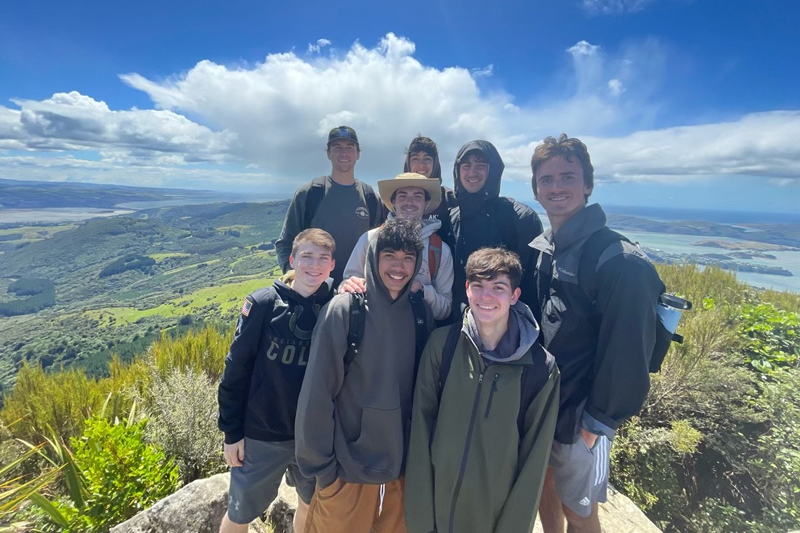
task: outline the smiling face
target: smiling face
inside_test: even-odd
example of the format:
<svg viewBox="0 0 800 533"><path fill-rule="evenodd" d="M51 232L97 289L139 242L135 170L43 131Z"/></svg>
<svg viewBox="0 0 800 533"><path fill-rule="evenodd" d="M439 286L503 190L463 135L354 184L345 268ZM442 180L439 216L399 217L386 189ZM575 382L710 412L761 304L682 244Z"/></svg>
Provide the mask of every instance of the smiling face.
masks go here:
<svg viewBox="0 0 800 533"><path fill-rule="evenodd" d="M480 324L486 325L493 324L505 324L508 319L511 306L517 302L521 293L520 288L512 289L512 284L507 274L498 274L495 278L488 280L477 279L467 282L466 291L470 309L475 320Z"/></svg>
<svg viewBox="0 0 800 533"><path fill-rule="evenodd" d="M407 283L412 279L415 274L416 262L416 254L413 252L408 252L401 250L394 250L386 248L380 251L378 255L378 271L380 278L392 299L396 300Z"/></svg>
<svg viewBox="0 0 800 533"><path fill-rule="evenodd" d="M462 187L469 193L477 193L485 186L489 171L489 165L487 161L480 152L470 152L462 161L459 165L459 179Z"/></svg>
<svg viewBox="0 0 800 533"><path fill-rule="evenodd" d="M303 296L309 296L318 290L322 283L326 281L335 265L335 261L330 250L309 242L304 242L298 246L295 255L290 255L290 266L295 270L295 277L291 287Z"/></svg>
<svg viewBox="0 0 800 533"><path fill-rule="evenodd" d="M394 200L392 201L393 211L397 217L409 220L421 220L422 217L429 202L426 198L426 192L420 187L403 187L396 190L394 194Z"/></svg>
<svg viewBox="0 0 800 533"><path fill-rule="evenodd" d="M409 161L409 171L423 175L427 178L430 178L434 167L434 158L426 152L422 151L410 154Z"/></svg>
<svg viewBox="0 0 800 533"><path fill-rule="evenodd" d="M584 179L583 168L575 157L571 162L561 157L554 157L539 165L535 178L536 197L546 212L554 228L560 227L567 220L573 216L586 205L586 196L590 195L592 191L591 187L586 186Z"/></svg>
<svg viewBox="0 0 800 533"><path fill-rule="evenodd" d="M354 141L345 139L337 139L329 144L327 151L327 158L331 161L333 169L341 173L348 173L352 171L360 156L360 152L357 145Z"/></svg>

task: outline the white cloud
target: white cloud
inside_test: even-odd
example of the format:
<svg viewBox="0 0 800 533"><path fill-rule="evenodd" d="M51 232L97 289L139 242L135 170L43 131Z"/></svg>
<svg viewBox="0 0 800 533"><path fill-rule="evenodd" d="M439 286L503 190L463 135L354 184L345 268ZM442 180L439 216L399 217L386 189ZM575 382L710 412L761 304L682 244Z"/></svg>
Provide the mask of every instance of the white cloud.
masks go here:
<svg viewBox="0 0 800 533"><path fill-rule="evenodd" d="M600 180L680 180L686 177L744 175L776 180L775 185L800 177L800 150L792 142L800 137L800 111L750 114L727 123L657 129L657 118L663 111L659 93L669 51L656 40L643 40L612 50L581 40L564 53L569 86L546 89L532 100L522 103L506 92L486 92L479 84L480 78L493 73L493 66L432 68L415 59L415 43L389 33L371 49L357 42L344 51L331 47L326 54L275 53L250 66L223 66L207 60L182 73L157 81L135 73L120 76L124 83L149 95L156 109L115 110L90 95L59 93L44 101L13 99L16 109L0 106L0 176L30 179L67 179L103 182L228 189L231 184L246 184L253 189L270 188L287 195L302 182L330 170L323 150L328 129L345 123L357 129L363 150L356 176L371 181L393 175L402 167L404 147L418 131L439 143L445 182L450 184L450 165L459 146L469 139L486 138L497 144L507 164L506 180L529 180L529 157L540 138L565 132L588 142ZM22 162L1 151L25 151L32 154ZM330 42L321 38L314 46L329 47Z"/></svg>
<svg viewBox="0 0 800 533"><path fill-rule="evenodd" d="M582 0L578 3L584 11L591 15L613 15L627 13L632 13L640 11L657 0Z"/></svg>
<svg viewBox="0 0 800 533"><path fill-rule="evenodd" d="M330 40L322 38L316 41L316 44L309 44L307 50L308 53L320 53L321 49L332 44Z"/></svg>

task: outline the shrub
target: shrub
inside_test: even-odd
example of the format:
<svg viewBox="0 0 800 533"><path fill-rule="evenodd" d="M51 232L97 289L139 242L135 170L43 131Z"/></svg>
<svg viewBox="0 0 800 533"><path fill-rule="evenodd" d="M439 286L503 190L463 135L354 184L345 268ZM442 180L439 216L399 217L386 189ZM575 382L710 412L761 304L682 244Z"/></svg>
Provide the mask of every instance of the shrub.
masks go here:
<svg viewBox="0 0 800 533"><path fill-rule="evenodd" d="M166 453L179 463L182 480L186 483L219 471L224 467L221 450L222 435L217 428L218 408L216 390L216 382L201 372L191 369L172 369L163 377L155 367L151 365L151 382L145 393L137 392L137 403L141 405L149 421L145 433L147 439L164 449Z"/></svg>
<svg viewBox="0 0 800 533"><path fill-rule="evenodd" d="M52 509L40 497L33 500L44 510L42 517L59 531L67 533L83 533L106 532L111 527L126 520L176 490L179 486L177 465L167 458L163 451L143 440L143 435L147 422L113 424L99 417L87 420L83 437L70 439L73 453L63 451L59 460L74 464L73 477L67 476L64 481L71 479L73 483L67 492L68 496L51 501Z"/></svg>

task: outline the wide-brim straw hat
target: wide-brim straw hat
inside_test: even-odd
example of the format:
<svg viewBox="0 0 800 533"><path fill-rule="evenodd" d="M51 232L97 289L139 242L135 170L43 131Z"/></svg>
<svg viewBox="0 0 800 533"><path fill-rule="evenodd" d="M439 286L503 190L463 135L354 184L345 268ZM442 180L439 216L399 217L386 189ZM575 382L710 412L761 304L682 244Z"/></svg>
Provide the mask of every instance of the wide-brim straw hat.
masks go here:
<svg viewBox="0 0 800 533"><path fill-rule="evenodd" d="M405 187L418 187L428 192L430 197L430 201L425 211L425 215L432 212L441 204L441 186L438 180L426 178L425 176L417 173L408 172L397 175L394 179L379 180L378 183L379 194L384 204L390 212L393 208L391 201L392 195L399 189Z"/></svg>

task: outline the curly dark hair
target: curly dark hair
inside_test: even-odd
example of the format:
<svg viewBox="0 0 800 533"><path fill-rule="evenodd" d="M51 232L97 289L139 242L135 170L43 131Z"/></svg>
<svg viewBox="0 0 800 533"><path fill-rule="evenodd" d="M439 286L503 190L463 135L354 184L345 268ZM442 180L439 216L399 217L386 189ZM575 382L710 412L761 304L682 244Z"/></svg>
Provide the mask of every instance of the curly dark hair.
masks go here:
<svg viewBox="0 0 800 533"><path fill-rule="evenodd" d="M422 251L424 247L421 236L421 225L419 221L413 221L395 218L386 222L378 231L376 246L376 255L386 249L398 251L402 251L419 255Z"/></svg>
<svg viewBox="0 0 800 533"><path fill-rule="evenodd" d="M531 182L535 198L537 197L536 174L540 166L546 161L556 157L560 157L567 161L571 162L576 158L583 170L583 177L585 186L589 188L593 188L594 180L594 170L587 147L583 142L576 138L569 138L566 133L562 133L557 139L551 136L547 137L536 147L531 160L532 180ZM588 202L588 195L586 195L584 200Z"/></svg>

